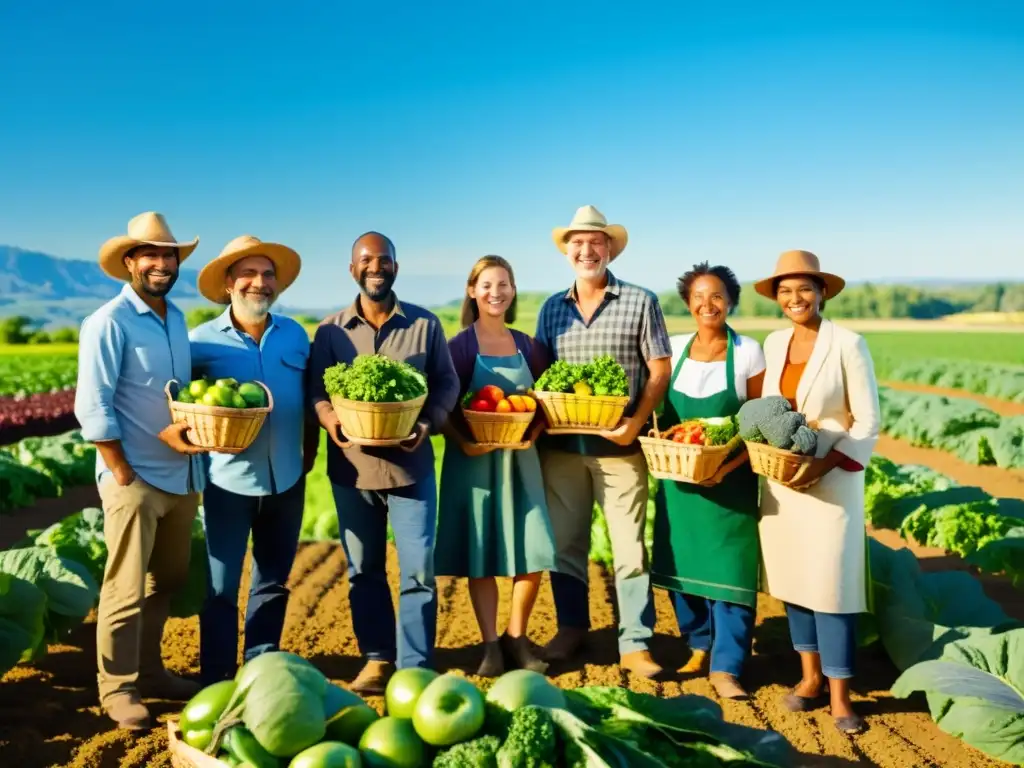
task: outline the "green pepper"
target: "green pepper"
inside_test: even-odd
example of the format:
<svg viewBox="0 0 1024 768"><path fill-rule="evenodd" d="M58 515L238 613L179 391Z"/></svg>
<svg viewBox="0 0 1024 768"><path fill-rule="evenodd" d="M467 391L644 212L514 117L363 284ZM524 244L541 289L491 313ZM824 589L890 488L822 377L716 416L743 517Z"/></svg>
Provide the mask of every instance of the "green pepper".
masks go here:
<svg viewBox="0 0 1024 768"><path fill-rule="evenodd" d="M280 768L282 762L266 750L249 730L242 726L235 726L225 731L224 742L224 748L241 763L245 762L250 763L256 768Z"/></svg>
<svg viewBox="0 0 1024 768"><path fill-rule="evenodd" d="M212 729L228 705L237 685L233 679L212 684L199 691L186 705L181 712L180 725L183 734L193 731Z"/></svg>

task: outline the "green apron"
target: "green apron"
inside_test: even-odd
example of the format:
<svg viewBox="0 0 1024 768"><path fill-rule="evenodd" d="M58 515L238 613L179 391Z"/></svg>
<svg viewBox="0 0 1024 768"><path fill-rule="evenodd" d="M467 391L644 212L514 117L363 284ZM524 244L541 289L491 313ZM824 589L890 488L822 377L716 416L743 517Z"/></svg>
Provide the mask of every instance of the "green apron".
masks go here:
<svg viewBox="0 0 1024 768"><path fill-rule="evenodd" d="M652 560L652 583L656 586L697 596L755 607L759 585L760 557L758 526L758 479L747 462L729 473L720 484L711 487L660 479L656 503ZM734 338L732 329L727 328L726 389L710 397L694 398L675 390L674 383L687 359L693 340L688 343L672 374L665 404L664 424L672 425L688 419L736 415L741 404L736 392L734 372Z"/></svg>

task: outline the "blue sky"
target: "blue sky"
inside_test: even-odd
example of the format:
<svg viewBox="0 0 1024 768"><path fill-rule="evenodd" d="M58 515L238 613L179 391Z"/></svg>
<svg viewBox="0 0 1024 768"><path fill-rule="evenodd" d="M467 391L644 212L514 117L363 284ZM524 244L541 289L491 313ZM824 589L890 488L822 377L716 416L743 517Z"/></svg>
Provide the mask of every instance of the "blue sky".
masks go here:
<svg viewBox="0 0 1024 768"><path fill-rule="evenodd" d="M0 3L0 242L64 256L94 259L98 246L141 210L162 210L179 238L202 238L189 266L201 266L241 232L291 244L304 256L304 272L283 300L290 305L333 307L353 294L346 270L352 238L370 228L390 234L398 246L402 283L457 295L475 257L496 252L513 260L520 288L558 289L572 280L569 269L549 234L588 202L630 230L630 245L614 267L621 276L665 291L692 262L706 258L731 265L744 280L769 274L780 251L796 247L817 251L826 267L855 280L911 277L978 278L1024 276L1024 5L1018 2L855 3L848 10L822 9L823 3L395 3L384 5L338 3L186 2L165 3Z"/></svg>

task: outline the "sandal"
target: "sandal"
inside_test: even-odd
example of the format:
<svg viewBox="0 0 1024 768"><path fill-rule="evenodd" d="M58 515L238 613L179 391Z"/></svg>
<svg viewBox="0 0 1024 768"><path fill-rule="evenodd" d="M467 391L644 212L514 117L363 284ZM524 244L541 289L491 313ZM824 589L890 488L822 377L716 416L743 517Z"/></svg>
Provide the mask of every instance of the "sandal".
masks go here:
<svg viewBox="0 0 1024 768"><path fill-rule="evenodd" d="M843 733L848 735L859 734L866 730L866 724L863 718L855 714L853 715L834 718L835 724L838 730Z"/></svg>
<svg viewBox="0 0 1024 768"><path fill-rule="evenodd" d="M782 700L783 705L789 712L805 712L819 707L824 704L828 694L828 688L827 683L823 683L822 690L814 696L809 697L799 695L795 693L795 688L784 696Z"/></svg>

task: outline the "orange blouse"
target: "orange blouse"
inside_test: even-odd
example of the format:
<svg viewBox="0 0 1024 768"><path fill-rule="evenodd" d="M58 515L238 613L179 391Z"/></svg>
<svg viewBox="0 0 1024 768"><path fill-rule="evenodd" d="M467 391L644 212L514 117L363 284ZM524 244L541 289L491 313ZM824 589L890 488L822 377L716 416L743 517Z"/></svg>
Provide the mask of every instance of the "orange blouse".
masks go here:
<svg viewBox="0 0 1024 768"><path fill-rule="evenodd" d="M787 399L794 410L797 409L796 401L798 386L807 364L806 361L799 364L792 363L787 359L783 368L780 380L780 392L781 396Z"/></svg>

